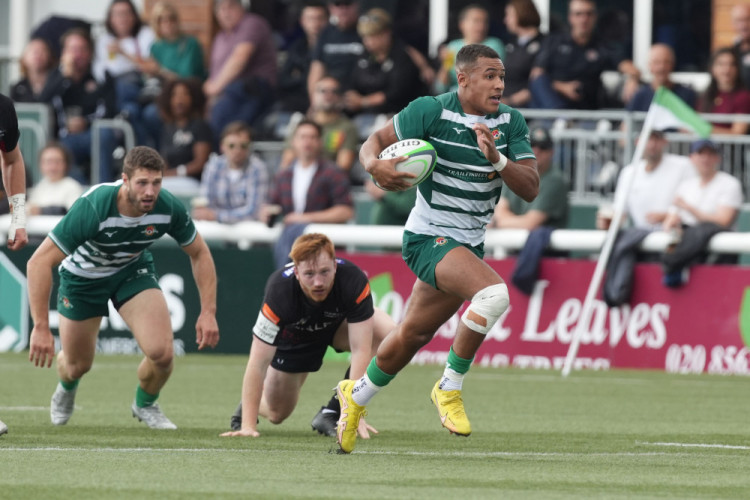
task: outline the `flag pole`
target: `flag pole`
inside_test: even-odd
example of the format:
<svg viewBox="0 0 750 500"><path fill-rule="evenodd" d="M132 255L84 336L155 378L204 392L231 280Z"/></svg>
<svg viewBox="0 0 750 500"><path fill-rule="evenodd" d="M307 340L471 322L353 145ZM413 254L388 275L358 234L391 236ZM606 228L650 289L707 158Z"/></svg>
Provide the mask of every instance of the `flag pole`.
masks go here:
<svg viewBox="0 0 750 500"><path fill-rule="evenodd" d="M624 179L626 183L623 187L623 194L620 198L615 200L614 215L606 234L604 242L582 306L580 316L572 335L569 347L561 373L563 377L568 377L577 355L580 343L585 331L589 326L595 296L598 292L611 251L624 214L627 198L634 179L642 169L639 165L647 141L650 135L654 120L653 101L648 111L630 164L634 165L634 174Z"/></svg>

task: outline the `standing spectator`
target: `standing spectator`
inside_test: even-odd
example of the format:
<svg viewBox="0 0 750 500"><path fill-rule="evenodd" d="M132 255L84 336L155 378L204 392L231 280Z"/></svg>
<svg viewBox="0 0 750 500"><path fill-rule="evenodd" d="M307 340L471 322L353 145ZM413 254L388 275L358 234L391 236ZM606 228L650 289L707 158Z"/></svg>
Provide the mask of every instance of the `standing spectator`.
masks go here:
<svg viewBox="0 0 750 500"><path fill-rule="evenodd" d="M55 69L56 63L52 51L47 41L42 38L32 38L25 47L21 60L21 73L23 78L11 88L10 98L15 102L23 102L50 103L52 96L52 92L60 77L59 71Z"/></svg>
<svg viewBox="0 0 750 500"><path fill-rule="evenodd" d="M55 142L50 142L39 152L39 169L42 177L38 183L31 188L28 203L28 214L33 215L64 215L83 192L83 186L77 181L67 175L70 167L70 153L62 144Z"/></svg>
<svg viewBox="0 0 750 500"><path fill-rule="evenodd" d="M502 102L514 107L527 107L531 100L531 93L529 89L529 79L535 60L541 49L544 37L539 30L541 19L533 0L512 0L506 5L504 21L509 32L515 35L515 40L505 45L505 56L503 60L506 70L505 88Z"/></svg>
<svg viewBox="0 0 750 500"><path fill-rule="evenodd" d="M200 191L202 200L207 205L193 207L192 218L199 220L213 220L225 223L231 223L247 220L255 220L259 218L261 205L265 202L269 184L268 172L266 166L258 156L252 153L252 140L250 128L242 122L233 122L226 126L221 136L221 155L212 155L204 170Z"/></svg>
<svg viewBox="0 0 750 500"><path fill-rule="evenodd" d="M269 23L261 16L245 12L240 0L216 0L215 13L220 30L214 38L210 60L210 68L209 79L203 84L203 89L210 102L210 122L213 132L218 135L228 123L239 120L252 125L272 103L274 90L277 80L276 48Z"/></svg>
<svg viewBox="0 0 750 500"><path fill-rule="evenodd" d="M281 110L306 113L310 106L310 100L307 88L307 82L314 50L321 34L328 22L328 11L324 2L311 0L305 2L300 13L299 22L304 34L290 45L286 52L286 59L280 70L278 87L279 95L278 102Z"/></svg>
<svg viewBox="0 0 750 500"><path fill-rule="evenodd" d="M638 164L631 164L624 167L619 176L614 196L616 205L624 204L625 226L619 230L607 266L603 289L604 300L612 308L629 302L633 286L634 270L636 261L655 261L656 255L640 252L639 245L650 232L661 229L679 185L696 174L695 169L689 158L667 153L668 143L663 131L652 130L643 151L643 157ZM608 229L613 215L611 207L604 205L597 212L596 225L597 229ZM629 192L625 193L625 186L630 184Z"/></svg>
<svg viewBox="0 0 750 500"><path fill-rule="evenodd" d="M354 213L349 183L345 173L334 164L322 158L321 127L313 121L304 119L297 124L293 134L292 145L296 159L290 168L277 173L269 197L270 206L265 207L262 218L270 222L275 208L283 220L284 228L274 247L274 257L277 268L282 267L289 261L289 252L294 241L309 223L345 223L353 217Z"/></svg>
<svg viewBox="0 0 750 500"><path fill-rule="evenodd" d="M442 55L442 64L436 78L435 86L438 93L456 90L458 86L455 65L455 56L464 45L473 44L484 44L496 51L502 60L505 56L505 50L504 45L500 39L488 36L489 26L489 12L479 4L470 4L460 11L458 17L458 27L463 38L450 41Z"/></svg>
<svg viewBox="0 0 750 500"><path fill-rule="evenodd" d="M603 44L595 34L597 15L595 0L570 0L568 7L568 19L571 31L561 34L551 34L546 38L531 75L532 107L551 109L598 109L604 104L604 91L600 76L604 70L616 69L627 76L623 96L630 96L640 82L640 73L632 62Z"/></svg>
<svg viewBox="0 0 750 500"><path fill-rule="evenodd" d="M348 88L350 75L355 66L357 60L365 51L362 41L357 31L358 9L358 2L354 0L328 0L328 6L331 17L331 22L322 32L314 50L307 82L308 92L311 102L315 84L325 75L330 75L337 79L344 88Z"/></svg>
<svg viewBox="0 0 750 500"><path fill-rule="evenodd" d="M344 95L345 108L350 114L365 113L373 114L384 113L393 113L404 107L412 100L426 93L420 77L420 72L402 43L394 39L390 15L383 9L373 8L360 17L356 27L367 52L359 58L350 76L350 84Z"/></svg>
<svg viewBox="0 0 750 500"><path fill-rule="evenodd" d="M160 96L158 104L164 121L162 133L160 153L166 164L165 177L169 179L174 177L187 178L195 181L195 188L200 180L212 147L213 138L210 126L203 118L205 106L205 97L201 91L200 82L194 79L175 79L167 82Z"/></svg>
<svg viewBox="0 0 750 500"><path fill-rule="evenodd" d="M690 158L696 168L698 175L684 181L678 186L674 200L663 223L664 230L677 233L677 243L667 250L662 257L664 268L664 285L671 287L678 287L685 283L686 278L684 270L694 262L705 259L708 244L712 236L721 231L732 230L736 222L743 200L741 184L735 177L718 169L721 163L721 154L717 145L709 140L703 139L691 143Z"/></svg>
<svg viewBox="0 0 750 500"><path fill-rule="evenodd" d="M740 79L740 73L739 62L735 52L730 48L722 48L713 53L709 63L709 71L711 75L710 84L701 97L699 107L700 111L708 113L731 114L750 114L750 91L744 88ZM743 135L747 133L750 126L747 122L742 121L713 123L712 134L730 134Z"/></svg>
<svg viewBox="0 0 750 500"><path fill-rule="evenodd" d="M91 128L93 121L99 118L111 118L116 112L116 92L113 80L107 74L103 82L96 81L91 71L93 48L92 40L84 30L74 28L65 33L62 38L62 49L60 69L62 77L52 91L53 95L52 102L56 117L60 141L72 152L75 164L71 172L72 176L84 184L90 184L92 160L91 155L92 132ZM106 182L113 179L112 153L115 147L115 136L111 129L101 129L100 134L100 156L93 163L98 169L100 182Z"/></svg>
<svg viewBox="0 0 750 500"><path fill-rule="evenodd" d="M340 83L333 76L325 76L316 83L310 110L307 117L320 125L322 129L323 150L322 154L324 158L335 163L338 167L351 174L353 166L355 162L359 144L358 131L355 124L342 112L343 106L343 101ZM291 135L286 139L280 167L284 169L290 165L296 156L291 145Z"/></svg>
<svg viewBox="0 0 750 500"><path fill-rule="evenodd" d="M159 132L149 127L142 115L142 107L139 101L144 79L143 66L145 60L149 57L151 46L154 40L154 34L150 27L143 24L135 7L131 0L112 0L108 8L105 25L107 30L96 41L93 75L101 82L108 73L115 81L117 100L117 111L125 115L133 127L138 144L154 144L149 140Z"/></svg>
<svg viewBox="0 0 750 500"><path fill-rule="evenodd" d="M657 89L662 86L666 87L673 92L694 109L697 104L696 92L689 87L671 81L671 75L675 65L675 53L669 45L656 43L652 46L649 53L648 68L652 78L650 83L641 85L630 100L626 102L626 108L630 111L647 111Z"/></svg>
<svg viewBox="0 0 750 500"><path fill-rule="evenodd" d="M149 57L143 62L142 67L148 76L155 76L161 79L192 78L205 79L206 75L203 52L199 41L193 36L183 33L181 29L178 10L171 3L160 1L153 6L150 23L152 31L155 35L155 40L151 46Z"/></svg>
<svg viewBox="0 0 750 500"><path fill-rule="evenodd" d="M750 5L746 3L737 3L731 10L730 14L733 29L736 35L736 41L732 47L734 50L740 65L740 76L743 83L746 88L750 88Z"/></svg>

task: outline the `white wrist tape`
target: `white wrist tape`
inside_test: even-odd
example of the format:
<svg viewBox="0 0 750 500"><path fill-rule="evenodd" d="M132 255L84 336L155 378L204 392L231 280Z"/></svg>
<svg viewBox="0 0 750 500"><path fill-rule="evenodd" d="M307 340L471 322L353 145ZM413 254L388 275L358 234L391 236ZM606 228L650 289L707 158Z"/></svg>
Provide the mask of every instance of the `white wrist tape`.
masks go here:
<svg viewBox="0 0 750 500"><path fill-rule="evenodd" d="M508 158L501 153L499 153L499 158L498 162L492 163L493 168L498 172L502 172L502 171L506 166L508 162Z"/></svg>
<svg viewBox="0 0 750 500"><path fill-rule="evenodd" d="M11 209L11 224L10 222L8 241L15 241L15 233L17 229L25 229L26 225L25 202L26 200L24 192L20 194L16 194L9 197L9 202Z"/></svg>

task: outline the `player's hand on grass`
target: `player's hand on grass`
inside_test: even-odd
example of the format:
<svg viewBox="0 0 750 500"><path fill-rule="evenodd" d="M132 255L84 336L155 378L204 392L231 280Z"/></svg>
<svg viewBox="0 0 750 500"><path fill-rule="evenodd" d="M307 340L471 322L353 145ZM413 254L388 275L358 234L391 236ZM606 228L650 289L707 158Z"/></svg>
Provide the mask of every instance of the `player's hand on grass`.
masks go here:
<svg viewBox="0 0 750 500"><path fill-rule="evenodd" d="M377 430L366 422L364 418L360 418L358 429L358 435L363 439L370 439L370 433L379 434Z"/></svg>
<svg viewBox="0 0 750 500"><path fill-rule="evenodd" d="M220 437L259 437L260 433L255 429L250 428L247 428L236 431L230 431L220 434Z"/></svg>
<svg viewBox="0 0 750 500"><path fill-rule="evenodd" d="M198 345L198 349L201 350L207 346L214 348L219 340L219 330L215 315L206 312L202 312L199 317L196 324L196 342Z"/></svg>
<svg viewBox="0 0 750 500"><path fill-rule="evenodd" d="M51 367L55 352L54 339L49 327L35 325L31 333L30 340L29 359L35 366L42 367Z"/></svg>

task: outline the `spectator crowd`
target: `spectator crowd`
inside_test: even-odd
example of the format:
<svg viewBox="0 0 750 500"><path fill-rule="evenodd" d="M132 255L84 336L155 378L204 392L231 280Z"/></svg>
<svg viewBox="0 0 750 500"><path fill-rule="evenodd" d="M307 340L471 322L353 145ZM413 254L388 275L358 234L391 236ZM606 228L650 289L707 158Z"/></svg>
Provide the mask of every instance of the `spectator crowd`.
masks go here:
<svg viewBox="0 0 750 500"><path fill-rule="evenodd" d="M706 68L710 81L705 91L674 82L675 51L668 43L653 44L644 76L620 48L611 46L598 29L597 1L568 0L566 31L542 33L540 16L533 0L507 0L503 19L491 19L488 9L477 3L462 8L457 17L458 38L445 40L434 60L395 27L395 7L365 9L355 0L313 0L296 3L297 33L282 40L265 17L248 11L241 0L215 0L213 9L216 31L208 51L182 28L177 0L157 1L146 19L131 0L111 0L99 36L77 23L33 31L21 59L22 78L11 87L10 96L17 103L42 103L50 106L55 135L40 153L41 180L32 192L31 214L64 213L85 185L119 179L119 166L113 152L125 144L118 129L93 130L98 119L118 118L131 124L137 145L154 146L166 161L165 187L192 197L193 218L232 223L247 220L284 223L284 232L277 249L277 265L283 265L292 242L309 222L345 223L355 217L351 188L359 184L375 203L374 223L402 224L414 200L414 192L386 193L367 180L358 161L358 147L367 131L420 96L455 90L457 82L453 59L464 44L487 44L501 56L506 70L504 103L517 108L592 110L617 107L631 111L646 111L657 88L667 87L699 113L750 114L750 5L737 5L730 11L737 43L714 51ZM645 177L636 183L629 206L629 227L638 228L637 237L658 228L689 235L693 227L709 222L713 231L734 229L743 191L722 170L721 148L714 142L694 144L689 159L667 154L663 131L655 131L644 152ZM544 196L529 206L505 190L492 223L496 227L557 228L566 226L569 188L559 168L547 124L535 124L531 141L540 166ZM261 138L283 141L282 153L275 162L253 151L253 143ZM748 134L748 122L712 123L714 134ZM601 83L604 71L617 71L621 77L615 97ZM666 259L670 286L684 282L678 275L686 267ZM490 26L504 24L503 37L493 35ZM622 170L620 178L633 175L633 165ZM713 193L713 205L705 203L705 192ZM603 210L597 224L606 227Z"/></svg>

